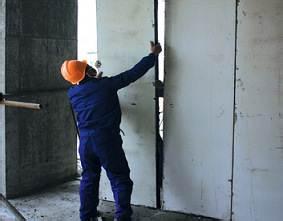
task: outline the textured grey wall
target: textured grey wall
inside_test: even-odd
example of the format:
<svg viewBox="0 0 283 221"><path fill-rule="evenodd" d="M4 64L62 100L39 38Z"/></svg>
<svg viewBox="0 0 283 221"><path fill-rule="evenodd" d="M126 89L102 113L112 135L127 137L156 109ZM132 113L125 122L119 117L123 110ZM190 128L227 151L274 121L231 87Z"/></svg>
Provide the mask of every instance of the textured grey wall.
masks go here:
<svg viewBox="0 0 283 221"><path fill-rule="evenodd" d="M59 182L75 175L76 171L76 137L66 94L67 85L60 76L60 66L63 60L70 58L76 58L77 50L77 1L37 0L24 1L18 0L6 1L6 43L5 88L7 93L18 94L15 99L39 102L44 105L44 109L40 111L6 108L5 112L6 128L6 164L7 168L6 181L6 193L8 197L12 197L24 194L43 187L51 183Z"/></svg>

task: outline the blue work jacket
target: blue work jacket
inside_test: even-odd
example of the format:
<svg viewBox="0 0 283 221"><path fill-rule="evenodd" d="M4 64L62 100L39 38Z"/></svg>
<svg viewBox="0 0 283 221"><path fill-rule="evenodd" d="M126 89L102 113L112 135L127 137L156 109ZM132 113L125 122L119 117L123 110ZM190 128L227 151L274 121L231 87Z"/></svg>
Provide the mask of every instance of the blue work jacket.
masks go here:
<svg viewBox="0 0 283 221"><path fill-rule="evenodd" d="M156 56L153 53L143 58L132 68L124 72L112 77L94 78L84 83L73 86L68 90L68 95L72 106L76 114L77 118L80 135L90 135L94 133L96 134L103 133L101 134L110 133L120 133L121 110L117 93L118 90L127 86L141 77L151 68L154 66Z"/></svg>

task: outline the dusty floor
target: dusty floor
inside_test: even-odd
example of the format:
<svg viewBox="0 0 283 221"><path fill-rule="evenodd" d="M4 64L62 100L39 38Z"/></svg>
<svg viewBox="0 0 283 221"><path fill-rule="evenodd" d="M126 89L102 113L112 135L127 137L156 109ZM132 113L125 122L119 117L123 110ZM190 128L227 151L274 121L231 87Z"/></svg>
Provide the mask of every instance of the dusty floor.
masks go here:
<svg viewBox="0 0 283 221"><path fill-rule="evenodd" d="M79 216L78 212L79 204L79 194L78 196L79 180L63 184L38 194L26 197L10 200L10 201L28 221L79 221ZM133 207L134 213L133 221L211 221L214 219L210 219L198 217L194 217L187 215L169 212L166 212L158 210L135 206ZM113 216L114 208L113 203L104 201L103 200L100 204L99 210L102 211L107 221L113 220Z"/></svg>

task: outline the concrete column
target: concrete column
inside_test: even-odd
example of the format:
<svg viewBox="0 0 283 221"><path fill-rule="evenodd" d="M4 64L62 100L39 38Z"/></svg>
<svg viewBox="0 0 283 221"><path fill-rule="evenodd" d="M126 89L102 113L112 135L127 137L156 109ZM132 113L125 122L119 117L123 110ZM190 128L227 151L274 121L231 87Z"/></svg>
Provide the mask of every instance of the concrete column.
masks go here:
<svg viewBox="0 0 283 221"><path fill-rule="evenodd" d="M0 85L1 92L5 89L7 93L16 95L14 99L41 103L44 108L40 111L6 108L0 117L6 121L1 121L0 149L5 147L6 163L2 158L0 169L6 168L5 183L1 182L0 190L3 191L3 184L6 189L5 193L8 197L12 197L28 193L54 183L60 182L74 176L76 172L76 137L66 92L69 86L62 78L60 74L60 66L64 59L75 59L77 52L77 1L35 0L26 1L12 0L5 3L1 2L1 11L6 10L3 14L7 21L1 26L5 31L5 40L1 41L1 47L6 47L5 55L0 56L1 62L5 59L5 65L1 66ZM5 130L5 138L3 139L3 130Z"/></svg>

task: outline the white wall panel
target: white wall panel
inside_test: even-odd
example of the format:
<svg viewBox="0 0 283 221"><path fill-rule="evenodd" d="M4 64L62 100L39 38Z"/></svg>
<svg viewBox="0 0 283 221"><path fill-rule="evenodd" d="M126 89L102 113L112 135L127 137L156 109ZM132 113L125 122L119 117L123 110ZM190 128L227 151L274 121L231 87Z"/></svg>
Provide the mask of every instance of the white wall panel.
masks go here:
<svg viewBox="0 0 283 221"><path fill-rule="evenodd" d="M163 196L165 209L197 214L224 219L229 219L230 213L230 185L232 158L233 110L234 60L235 14L235 2L224 0L177 0L168 0L166 7L166 48L165 65L166 69L165 84L165 119L164 126L165 134L164 138L165 144L164 149L165 153L164 172L164 191Z"/></svg>
<svg viewBox="0 0 283 221"><path fill-rule="evenodd" d="M133 0L129 1L121 0L97 0L97 24L98 56L101 60L104 68L105 75L115 75L131 67L143 57L149 53L149 41L154 39L153 17L154 13L153 0ZM125 131L124 146L131 170L131 176L134 182L134 187L132 203L149 206L155 206L156 202L155 145L155 129L154 89L151 83L155 80L153 68L149 73L137 82L127 88L123 89L119 92L123 115L122 124L121 128ZM113 200L109 183L104 173L101 183L101 198Z"/></svg>
<svg viewBox="0 0 283 221"><path fill-rule="evenodd" d="M237 67L237 82L236 105L237 118L235 136L235 160L234 199L233 203L234 217L234 221L277 221L282 220L283 210L283 178L282 174L283 168L283 58L283 0L241 0L239 6L238 44Z"/></svg>

